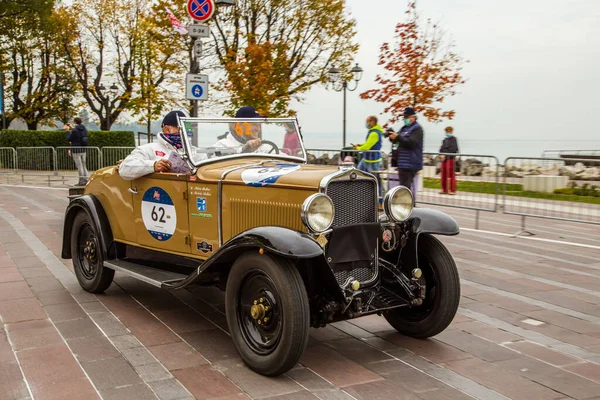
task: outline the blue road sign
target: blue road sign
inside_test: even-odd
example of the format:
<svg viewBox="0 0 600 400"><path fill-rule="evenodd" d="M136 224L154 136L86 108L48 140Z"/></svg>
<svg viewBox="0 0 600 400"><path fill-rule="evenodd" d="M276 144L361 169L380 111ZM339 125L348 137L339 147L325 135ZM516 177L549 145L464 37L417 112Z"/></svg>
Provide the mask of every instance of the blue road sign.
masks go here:
<svg viewBox="0 0 600 400"><path fill-rule="evenodd" d="M211 18L215 10L214 0L188 0L187 7L188 13L193 20L200 21L205 21Z"/></svg>
<svg viewBox="0 0 600 400"><path fill-rule="evenodd" d="M201 98L203 93L203 90L201 86L199 85L194 85L192 88L192 92L193 96L197 98Z"/></svg>

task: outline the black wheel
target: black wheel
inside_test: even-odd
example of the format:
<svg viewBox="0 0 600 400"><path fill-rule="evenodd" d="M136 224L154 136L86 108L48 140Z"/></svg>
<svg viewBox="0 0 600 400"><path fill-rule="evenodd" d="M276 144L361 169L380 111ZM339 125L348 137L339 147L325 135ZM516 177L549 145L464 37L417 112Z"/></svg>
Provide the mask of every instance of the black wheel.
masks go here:
<svg viewBox="0 0 600 400"><path fill-rule="evenodd" d="M424 234L419 237L418 248L418 257L419 267L423 273L421 278L426 285L426 296L422 305L410 308L398 308L383 313L386 320L401 334L416 338L425 338L434 336L446 329L453 319L459 306L460 296L460 284L458 271L455 263L450 253L442 243L431 235Z"/></svg>
<svg viewBox="0 0 600 400"><path fill-rule="evenodd" d="M102 293L111 285L114 275L114 270L103 267L103 254L100 241L97 232L97 228L94 223L86 212L79 212L74 219L71 236L71 253L75 274L82 288L87 291L93 293Z"/></svg>
<svg viewBox="0 0 600 400"><path fill-rule="evenodd" d="M309 334L310 316L308 299L304 283L297 269L289 260L252 252L244 254L236 260L230 272L226 288L226 316L231 335L238 352L247 365L256 372L268 376L275 376L285 373L298 362L307 344Z"/></svg>

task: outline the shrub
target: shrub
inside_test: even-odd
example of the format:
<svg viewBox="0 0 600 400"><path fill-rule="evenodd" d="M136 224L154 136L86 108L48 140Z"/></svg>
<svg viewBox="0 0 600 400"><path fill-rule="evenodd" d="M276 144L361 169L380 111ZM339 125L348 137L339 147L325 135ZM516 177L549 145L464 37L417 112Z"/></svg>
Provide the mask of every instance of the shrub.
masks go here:
<svg viewBox="0 0 600 400"><path fill-rule="evenodd" d="M580 188L576 182L570 182L568 188L555 189L554 193L557 194L572 195L594 197L600 197L600 188L595 185L589 185L588 183L584 183Z"/></svg>
<svg viewBox="0 0 600 400"><path fill-rule="evenodd" d="M62 130L40 131L18 130L0 130L0 147L37 147L48 146L53 147L70 146L66 139L66 131ZM130 131L89 131L89 146L100 148L109 146L124 147L135 147L135 139L134 132Z"/></svg>
<svg viewBox="0 0 600 400"><path fill-rule="evenodd" d="M67 132L63 130L40 131L18 130L0 130L0 147L16 148L21 147L68 147L69 144L66 139ZM106 147L135 147L135 134L130 131L88 131L89 146L101 148ZM51 151L42 149L20 149L17 163L19 169L46 171L54 170ZM58 170L75 169L73 160L68 155L67 149L58 149L56 156L56 166ZM14 168L14 159L10 150L0 150L1 168ZM95 170L101 167L97 151L88 150L87 168L91 170ZM104 164L109 165L115 164L116 160L106 160Z"/></svg>

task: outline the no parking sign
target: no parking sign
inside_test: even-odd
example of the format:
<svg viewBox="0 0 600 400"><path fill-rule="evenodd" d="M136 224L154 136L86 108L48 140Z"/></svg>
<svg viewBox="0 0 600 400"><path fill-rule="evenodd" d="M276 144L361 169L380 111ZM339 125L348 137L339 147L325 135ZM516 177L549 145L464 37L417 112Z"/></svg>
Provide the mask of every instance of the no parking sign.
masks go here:
<svg viewBox="0 0 600 400"><path fill-rule="evenodd" d="M215 10L214 0L188 0L187 7L188 13L191 18L197 21L205 21L211 18Z"/></svg>

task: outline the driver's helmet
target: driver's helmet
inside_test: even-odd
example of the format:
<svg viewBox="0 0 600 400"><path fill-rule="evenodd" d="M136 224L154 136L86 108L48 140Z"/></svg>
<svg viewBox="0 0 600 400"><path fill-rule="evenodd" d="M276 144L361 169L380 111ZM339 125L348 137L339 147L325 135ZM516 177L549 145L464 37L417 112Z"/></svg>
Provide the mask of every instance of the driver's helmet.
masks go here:
<svg viewBox="0 0 600 400"><path fill-rule="evenodd" d="M256 124L248 122L238 122L236 123L230 123L230 132L236 140L243 144L250 140L258 138L262 138L262 133L261 124L257 123ZM251 106L243 106L236 113L235 118L245 119L258 118L266 118L261 115Z"/></svg>

